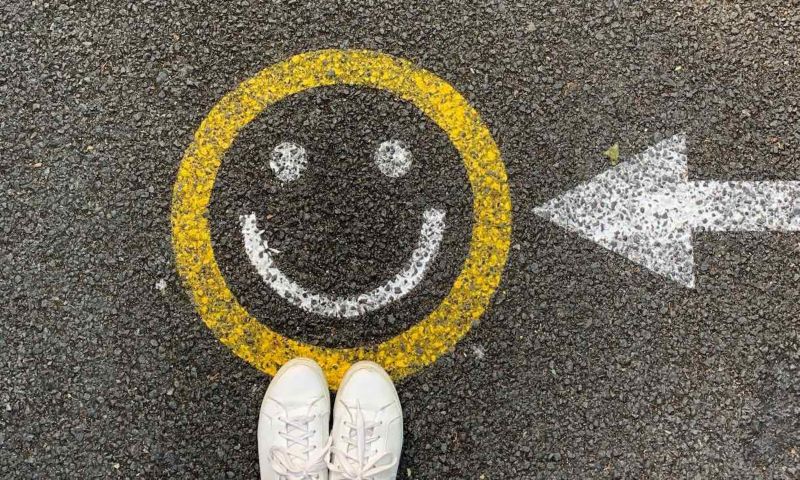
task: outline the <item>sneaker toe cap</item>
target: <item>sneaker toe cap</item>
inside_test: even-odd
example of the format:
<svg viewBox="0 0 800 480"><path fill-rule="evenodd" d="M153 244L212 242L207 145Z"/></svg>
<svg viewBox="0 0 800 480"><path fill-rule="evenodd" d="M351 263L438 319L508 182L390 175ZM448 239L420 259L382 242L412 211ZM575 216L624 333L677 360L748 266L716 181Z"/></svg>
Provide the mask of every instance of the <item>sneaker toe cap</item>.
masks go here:
<svg viewBox="0 0 800 480"><path fill-rule="evenodd" d="M339 398L349 404L354 404L357 400L364 408L382 408L391 404L390 409L400 410L400 403L394 385L386 373L378 365L361 364L348 376L346 384L339 392Z"/></svg>
<svg viewBox="0 0 800 480"><path fill-rule="evenodd" d="M308 404L310 398L327 397L328 391L327 381L319 367L310 362L295 361L283 367L270 384L266 396L287 406L299 404Z"/></svg>

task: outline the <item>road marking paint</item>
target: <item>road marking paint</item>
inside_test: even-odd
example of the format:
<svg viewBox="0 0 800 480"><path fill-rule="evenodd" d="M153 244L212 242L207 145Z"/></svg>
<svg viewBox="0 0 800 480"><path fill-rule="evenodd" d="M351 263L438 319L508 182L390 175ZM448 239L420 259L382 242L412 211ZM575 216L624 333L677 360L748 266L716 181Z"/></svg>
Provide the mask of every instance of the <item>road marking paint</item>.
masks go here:
<svg viewBox="0 0 800 480"><path fill-rule="evenodd" d="M378 168L386 177L397 178L404 176L410 168L412 163L412 154L405 144L399 140L389 140L381 143L377 148L374 157L375 164Z"/></svg>
<svg viewBox="0 0 800 480"><path fill-rule="evenodd" d="M368 359L381 363L396 380L435 362L438 357L452 349L482 315L499 283L507 258L511 234L511 204L505 169L499 151L488 129L464 97L443 79L402 59L376 52L361 50L321 50L297 55L265 69L230 92L215 105L200 125L181 162L173 191L172 214L173 243L178 271L191 293L198 312L205 324L237 355L265 373L273 375L281 365L293 357L302 356L314 359L322 366L332 388L336 389L345 372L354 361ZM428 316L407 330L377 345L349 348L324 348L287 338L261 323L244 309L230 291L215 260L207 214L215 179L223 157L241 130L267 107L284 98L309 89L333 85L349 85L385 90L415 105L444 131L462 157L473 194L473 226L469 252L459 275L445 298Z"/></svg>
<svg viewBox="0 0 800 480"><path fill-rule="evenodd" d="M302 146L289 142L283 142L275 146L271 154L269 165L273 172L279 180L285 183L293 181L300 177L307 165L307 156L306 151Z"/></svg>
<svg viewBox="0 0 800 480"><path fill-rule="evenodd" d="M264 281L273 291L293 305L314 314L330 317L350 318L375 310L404 297L416 287L424 276L431 262L437 253L443 237L445 226L445 212L435 209L428 209L423 213L424 220L420 232L418 244L405 268L384 284L370 291L356 296L344 297L333 296L311 291L287 277L275 264L273 253L262 238L262 232L258 228L255 213L241 217L243 239L248 257Z"/></svg>
<svg viewBox="0 0 800 480"><path fill-rule="evenodd" d="M685 135L676 135L535 209L537 214L686 287L694 289L695 283L692 237L694 231L800 231L800 182L749 182L689 181Z"/></svg>
<svg viewBox="0 0 800 480"><path fill-rule="evenodd" d="M424 222L422 226L418 246L412 255L407 266L393 278L382 285L366 293L345 297L328 295L311 291L292 280L277 267L273 254L281 253L268 246L258 228L255 214L241 216L242 232L246 252L251 262L266 284L280 296L293 305L313 314L331 317L348 318L365 314L405 297L419 284L438 251L445 229L445 213L435 209L427 209L423 215ZM273 149L270 167L281 181L289 182L298 178L306 167L306 152L303 147L291 142L282 142ZM381 143L375 150L375 163L384 175L397 179L406 174L411 165L411 153L403 141L389 140Z"/></svg>

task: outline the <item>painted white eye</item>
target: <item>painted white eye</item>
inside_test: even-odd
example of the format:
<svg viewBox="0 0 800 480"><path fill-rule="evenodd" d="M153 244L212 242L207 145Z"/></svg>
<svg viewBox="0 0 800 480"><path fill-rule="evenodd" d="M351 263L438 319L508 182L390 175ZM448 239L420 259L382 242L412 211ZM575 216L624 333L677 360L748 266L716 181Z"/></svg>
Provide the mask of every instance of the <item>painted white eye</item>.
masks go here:
<svg viewBox="0 0 800 480"><path fill-rule="evenodd" d="M291 142L282 142L273 148L269 165L278 179L283 182L290 182L299 178L306 167L307 163L307 159L306 150L301 146Z"/></svg>
<svg viewBox="0 0 800 480"><path fill-rule="evenodd" d="M374 160L379 170L385 175L392 178L397 178L406 174L411 167L412 159L412 155L405 143L399 140L389 140L381 143L377 148L374 155Z"/></svg>

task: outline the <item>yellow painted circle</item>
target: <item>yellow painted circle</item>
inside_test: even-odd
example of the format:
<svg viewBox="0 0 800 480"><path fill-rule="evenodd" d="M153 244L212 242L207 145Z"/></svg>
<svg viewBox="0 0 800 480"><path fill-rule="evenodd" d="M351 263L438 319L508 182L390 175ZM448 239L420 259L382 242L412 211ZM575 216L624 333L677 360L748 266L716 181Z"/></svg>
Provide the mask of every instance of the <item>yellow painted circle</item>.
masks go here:
<svg viewBox="0 0 800 480"><path fill-rule="evenodd" d="M430 364L453 347L482 315L499 283L507 257L511 233L511 205L505 169L496 143L477 113L453 87L441 78L402 59L376 52L361 50L322 50L299 54L263 70L223 97L201 123L180 164L172 200L172 233L178 271L192 294L198 312L207 326L237 355L265 373L273 375L282 364L294 357L303 356L316 360L322 367L332 388L336 389L345 372L353 362L366 359L378 362L397 380ZM461 272L447 296L426 318L407 330L377 345L352 348L326 348L303 343L286 337L261 323L243 308L228 288L215 260L207 215L207 210L221 160L241 130L267 107L291 95L313 88L333 85L348 85L381 89L413 104L435 122L448 136L463 159L473 195L474 219L469 251Z"/></svg>

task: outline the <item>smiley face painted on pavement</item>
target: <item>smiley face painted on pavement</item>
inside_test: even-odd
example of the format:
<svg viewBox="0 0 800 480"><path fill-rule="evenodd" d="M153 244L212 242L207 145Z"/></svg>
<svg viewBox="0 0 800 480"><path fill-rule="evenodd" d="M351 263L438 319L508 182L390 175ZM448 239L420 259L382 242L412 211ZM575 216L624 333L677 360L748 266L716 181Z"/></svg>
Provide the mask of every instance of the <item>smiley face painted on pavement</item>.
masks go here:
<svg viewBox="0 0 800 480"><path fill-rule="evenodd" d="M333 347L343 347L376 344L413 326L445 298L467 255L472 227L472 195L463 162L444 131L415 107L385 91L340 85L307 90L272 104L242 130L220 165L208 210L212 239L222 274L239 302L256 318L281 334L308 343Z"/></svg>
<svg viewBox="0 0 800 480"><path fill-rule="evenodd" d="M283 301L310 314L303 324L314 324L315 316L341 318L363 317L382 308L382 313L371 321L355 322L356 328L378 321L387 307L409 295L421 283L440 252L445 231L461 237L458 246L467 247L470 224L447 230L447 210L454 207L456 219L470 220L470 199L464 166L445 134L419 111L385 92L338 86L308 90L276 104L246 127L223 162L215 190L221 198L241 185L259 190L244 197L236 196L217 210L212 202L211 218L224 218L241 204L241 235L233 249L244 247L249 262L257 273L269 290L244 301L251 307L257 299L279 296ZM454 178L455 192L435 179ZM215 244L224 243L224 226ZM347 324L323 319L323 325ZM466 249L459 253L458 265L463 261Z"/></svg>
<svg viewBox="0 0 800 480"><path fill-rule="evenodd" d="M445 229L445 211L431 207L424 210L418 243L404 268L390 279L366 292L347 296L320 293L301 285L289 277L277 266L274 253L280 253L270 248L258 228L257 217L254 212L241 217L243 238L247 255L266 284L280 296L297 307L312 313L329 317L354 317L376 310L404 297L419 284L432 261L438 253ZM307 155L305 148L292 142L282 142L273 149L270 166L279 180L289 182L298 178L306 167ZM412 154L406 145L401 141L395 139L380 143L375 152L375 164L385 176L402 177L410 167Z"/></svg>
<svg viewBox="0 0 800 480"><path fill-rule="evenodd" d="M503 165L495 142L475 111L447 82L405 61L375 52L327 50L298 55L266 69L224 97L207 116L184 155L173 195L173 237L177 264L204 322L238 355L269 375L294 355L317 359L335 389L349 365L364 358L379 362L397 379L430 364L454 345L482 315L500 279L510 240L510 203ZM363 344L340 346L336 331L355 328L374 333L359 337ZM400 316L401 322L385 321Z"/></svg>

